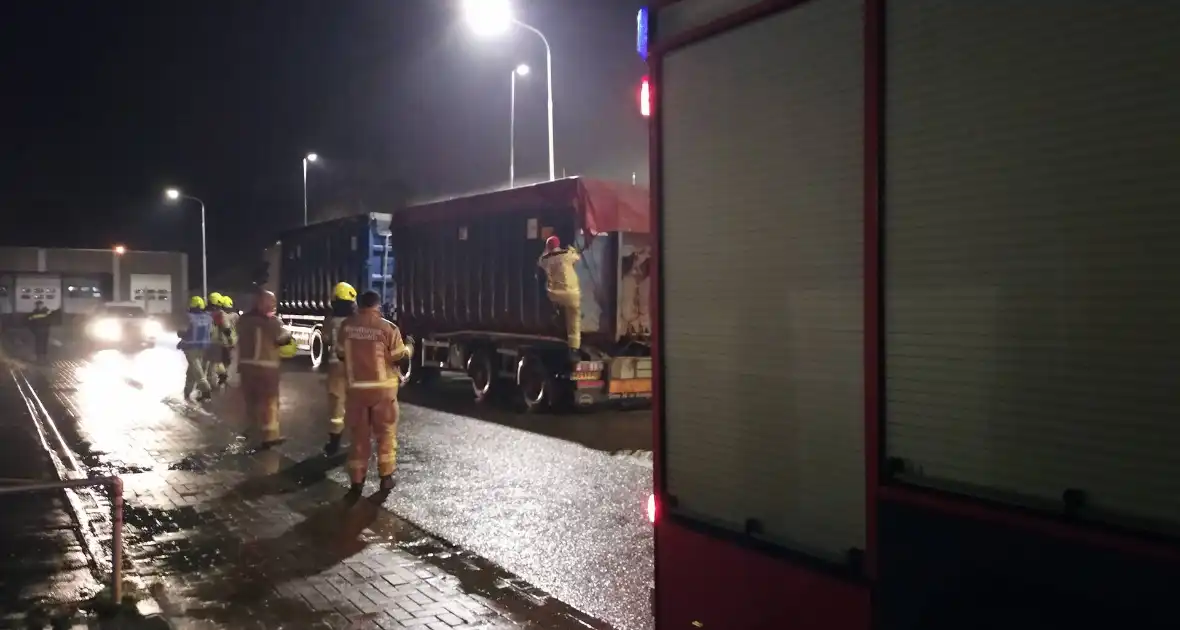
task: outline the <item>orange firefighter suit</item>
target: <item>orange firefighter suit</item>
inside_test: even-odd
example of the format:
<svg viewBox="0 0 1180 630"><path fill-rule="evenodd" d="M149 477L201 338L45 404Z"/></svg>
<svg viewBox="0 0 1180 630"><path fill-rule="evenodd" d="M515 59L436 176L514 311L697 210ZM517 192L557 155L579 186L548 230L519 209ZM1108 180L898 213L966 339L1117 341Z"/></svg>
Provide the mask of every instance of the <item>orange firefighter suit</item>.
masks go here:
<svg viewBox="0 0 1180 630"><path fill-rule="evenodd" d="M574 266L580 259L579 253L571 248L561 248L555 236L549 238L546 244L546 250L538 260L538 266L545 272L547 281L547 293L551 302L561 310L565 324L568 344L572 351L581 348L581 315L580 308L581 296L579 280Z"/></svg>
<svg viewBox="0 0 1180 630"><path fill-rule="evenodd" d="M349 474L354 490L364 483L374 439L377 444L377 462L383 490L392 486L392 476L396 467L396 436L398 417L397 397L400 373L397 363L412 354L412 347L405 344L397 327L383 318L376 309L364 309L345 320L340 327L336 350L344 367L347 384L345 421L350 430L351 444L348 461Z"/></svg>
<svg viewBox="0 0 1180 630"><path fill-rule="evenodd" d="M238 324L239 371L249 422L258 431L263 446L272 445L280 440L279 407L280 364L281 360L280 348L291 343L291 335L274 314L254 310L240 317Z"/></svg>

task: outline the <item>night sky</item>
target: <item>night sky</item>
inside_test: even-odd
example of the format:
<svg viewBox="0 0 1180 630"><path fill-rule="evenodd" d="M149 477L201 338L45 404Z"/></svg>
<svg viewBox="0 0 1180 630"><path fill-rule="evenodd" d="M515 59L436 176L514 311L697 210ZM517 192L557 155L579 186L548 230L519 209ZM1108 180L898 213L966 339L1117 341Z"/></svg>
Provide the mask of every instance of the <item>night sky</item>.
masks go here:
<svg viewBox="0 0 1180 630"><path fill-rule="evenodd" d="M0 3L0 115L4 145L0 155L1 245L105 247L122 242L135 249L200 251L198 207L164 205L161 190L171 184L207 201L211 273L252 253L280 230L302 222L302 156L312 150L322 157L309 173L312 215L335 202L352 180L388 179L411 197L421 199L499 186L507 183L510 71L522 61L534 71L517 85L517 177L542 178L547 172L543 46L536 36L518 29L499 39L481 41L468 30L455 0L14 0ZM553 48L557 172L615 179L647 178L647 134L635 99L645 67L634 51L636 0L516 0L517 17L546 33Z"/></svg>

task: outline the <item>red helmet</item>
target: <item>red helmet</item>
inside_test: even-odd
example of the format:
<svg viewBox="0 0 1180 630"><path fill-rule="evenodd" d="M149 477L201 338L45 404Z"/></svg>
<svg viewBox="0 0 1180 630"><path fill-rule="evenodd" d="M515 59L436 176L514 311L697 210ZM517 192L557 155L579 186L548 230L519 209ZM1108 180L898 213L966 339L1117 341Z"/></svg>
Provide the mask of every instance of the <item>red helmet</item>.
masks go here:
<svg viewBox="0 0 1180 630"><path fill-rule="evenodd" d="M560 241L557 236L553 235L548 237L545 242L545 246L546 250L552 250L560 248Z"/></svg>

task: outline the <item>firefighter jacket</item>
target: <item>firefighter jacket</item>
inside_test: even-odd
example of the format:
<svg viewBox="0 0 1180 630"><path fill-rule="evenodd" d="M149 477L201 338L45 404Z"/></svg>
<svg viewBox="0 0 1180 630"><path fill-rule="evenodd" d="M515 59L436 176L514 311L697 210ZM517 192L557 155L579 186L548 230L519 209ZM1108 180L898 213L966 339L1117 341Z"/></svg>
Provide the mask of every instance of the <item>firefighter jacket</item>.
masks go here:
<svg viewBox="0 0 1180 630"><path fill-rule="evenodd" d="M219 324L221 335L220 341L222 346L231 348L236 346L238 341L237 326L239 316L236 312L230 311L221 311L221 316Z"/></svg>
<svg viewBox="0 0 1180 630"><path fill-rule="evenodd" d="M363 311L347 318L340 326L335 354L344 362L349 389L380 389L397 391L400 373L397 363L412 354L412 349L405 344L398 328L375 311Z"/></svg>
<svg viewBox="0 0 1180 630"><path fill-rule="evenodd" d="M538 266L545 272L547 281L547 290L552 293L580 293L580 286L577 274L574 267L575 263L580 260L580 256L574 249L562 248L543 254L538 261Z"/></svg>
<svg viewBox="0 0 1180 630"><path fill-rule="evenodd" d="M278 368L281 360L279 347L287 345L291 340L291 335L277 317L252 311L239 318L237 327L239 346L239 364Z"/></svg>
<svg viewBox="0 0 1180 630"><path fill-rule="evenodd" d="M215 325L213 316L209 312L199 309L191 309L187 314L188 327L178 333L180 340L178 347L183 350L206 349L212 345Z"/></svg>
<svg viewBox="0 0 1180 630"><path fill-rule="evenodd" d="M355 302L340 300L333 300L332 309L325 318L324 325L322 330L323 340L328 349L327 358L328 363L336 363L340 361L336 350L340 329L345 320L356 313Z"/></svg>

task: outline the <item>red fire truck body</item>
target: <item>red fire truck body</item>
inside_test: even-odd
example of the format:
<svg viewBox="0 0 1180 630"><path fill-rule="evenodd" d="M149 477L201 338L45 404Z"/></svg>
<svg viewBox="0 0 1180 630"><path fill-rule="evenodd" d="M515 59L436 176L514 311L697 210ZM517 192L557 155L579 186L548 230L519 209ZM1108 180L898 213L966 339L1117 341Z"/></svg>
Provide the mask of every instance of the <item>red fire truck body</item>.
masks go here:
<svg viewBox="0 0 1180 630"><path fill-rule="evenodd" d="M1097 0L954 2L943 0L681 0L659 3L641 22L650 43L652 202L657 266L654 272L656 560L654 606L658 629L845 630L974 628L1175 627L1174 602L1180 591L1180 259L1174 252L1180 237L1180 3Z"/></svg>

